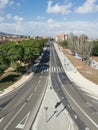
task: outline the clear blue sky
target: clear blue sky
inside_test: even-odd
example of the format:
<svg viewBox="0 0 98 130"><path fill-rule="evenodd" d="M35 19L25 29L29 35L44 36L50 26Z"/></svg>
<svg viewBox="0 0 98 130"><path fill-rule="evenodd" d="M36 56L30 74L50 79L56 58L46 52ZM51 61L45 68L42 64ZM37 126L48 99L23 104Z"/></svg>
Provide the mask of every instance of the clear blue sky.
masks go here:
<svg viewBox="0 0 98 130"><path fill-rule="evenodd" d="M98 37L98 0L38 0L0 0L0 31L5 32L19 34L34 35L47 36L45 35L53 36L57 34L62 32L67 33L72 32L76 34L77 35L79 35L83 33L87 35L92 38L93 37Z"/></svg>

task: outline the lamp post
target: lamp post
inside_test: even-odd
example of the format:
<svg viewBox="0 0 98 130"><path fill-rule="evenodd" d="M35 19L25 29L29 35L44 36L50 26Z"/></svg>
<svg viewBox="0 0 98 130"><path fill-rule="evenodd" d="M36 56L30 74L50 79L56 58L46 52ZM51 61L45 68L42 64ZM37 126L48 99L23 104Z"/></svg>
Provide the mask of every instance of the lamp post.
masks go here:
<svg viewBox="0 0 98 130"><path fill-rule="evenodd" d="M48 107L44 107L44 108L46 112L46 123L47 121L47 113Z"/></svg>

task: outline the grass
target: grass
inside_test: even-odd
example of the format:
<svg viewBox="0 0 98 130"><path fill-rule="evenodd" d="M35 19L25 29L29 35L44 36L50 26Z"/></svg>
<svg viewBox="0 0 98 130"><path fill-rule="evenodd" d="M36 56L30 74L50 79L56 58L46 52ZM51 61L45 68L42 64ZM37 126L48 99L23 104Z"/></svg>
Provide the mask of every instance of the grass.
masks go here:
<svg viewBox="0 0 98 130"><path fill-rule="evenodd" d="M0 91L2 91L8 87L16 82L21 78L22 74L21 73L13 72L8 72L8 73L1 77L0 80Z"/></svg>

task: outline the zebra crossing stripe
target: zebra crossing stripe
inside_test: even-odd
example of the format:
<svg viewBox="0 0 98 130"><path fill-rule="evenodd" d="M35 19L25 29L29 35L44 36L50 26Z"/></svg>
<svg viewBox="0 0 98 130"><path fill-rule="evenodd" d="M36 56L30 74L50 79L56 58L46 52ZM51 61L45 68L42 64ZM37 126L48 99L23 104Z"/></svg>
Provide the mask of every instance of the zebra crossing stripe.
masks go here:
<svg viewBox="0 0 98 130"><path fill-rule="evenodd" d="M55 67L53 67L52 72L55 72Z"/></svg>
<svg viewBox="0 0 98 130"><path fill-rule="evenodd" d="M60 71L58 66L57 71L58 73Z"/></svg>
<svg viewBox="0 0 98 130"><path fill-rule="evenodd" d="M55 72L55 67L53 67L53 72Z"/></svg>
<svg viewBox="0 0 98 130"><path fill-rule="evenodd" d="M45 71L48 72L49 71L49 67L46 66Z"/></svg>
<svg viewBox="0 0 98 130"><path fill-rule="evenodd" d="M54 72L54 67L52 67L52 72Z"/></svg>
<svg viewBox="0 0 98 130"><path fill-rule="evenodd" d="M49 72L47 71L54 72L64 72L64 71L63 67L56 67L54 66L50 67L44 66L45 67L40 67L36 70L37 74L39 72L43 72L41 71L45 72Z"/></svg>
<svg viewBox="0 0 98 130"><path fill-rule="evenodd" d="M51 67L51 72L53 72L53 67Z"/></svg>

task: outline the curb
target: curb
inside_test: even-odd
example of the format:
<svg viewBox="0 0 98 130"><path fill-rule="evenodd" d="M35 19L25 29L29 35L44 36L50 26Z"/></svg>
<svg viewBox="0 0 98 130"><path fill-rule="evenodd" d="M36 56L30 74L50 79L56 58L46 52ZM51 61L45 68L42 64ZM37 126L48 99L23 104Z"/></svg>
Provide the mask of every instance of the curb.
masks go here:
<svg viewBox="0 0 98 130"><path fill-rule="evenodd" d="M76 84L79 88L80 89L84 91L90 95L91 96L98 99L98 85L95 84L89 80L83 77L73 65L63 53L63 52L59 50L57 43L54 43L54 46L58 55L60 60L65 72L67 75L67 76L71 81L72 82ZM65 63L64 59L66 59L67 62L71 64L72 68L71 67L68 71L65 67ZM81 81L79 81L79 77L81 76ZM61 58L62 56L62 60ZM85 85L84 83L85 81Z"/></svg>
<svg viewBox="0 0 98 130"><path fill-rule="evenodd" d="M21 88L25 84L30 81L33 76L33 72L32 75L22 83L21 83L19 85L16 85L18 82L22 82L20 80L22 80L22 79L24 75L22 77L20 80L17 81L16 83L13 84L7 88L2 91L0 91L0 97L3 97L13 92L13 91L15 91ZM8 90L10 87L13 87L10 90ZM16 85L16 86L15 85ZM17 86L17 87L16 86Z"/></svg>
<svg viewBox="0 0 98 130"><path fill-rule="evenodd" d="M29 118L29 122L31 124L29 128L28 129L26 124L26 128L24 128L24 130L32 130L34 124L38 115L38 112L39 112L44 98L45 96L45 94L48 86L48 81L46 82L46 87L45 87L45 90L44 90L42 98L39 101L36 106L35 109L37 109L37 110L35 110L35 116L34 113L31 111L31 114ZM32 120L32 118L34 116L34 119ZM33 115L33 116L32 116ZM31 123L30 122L31 122Z"/></svg>

